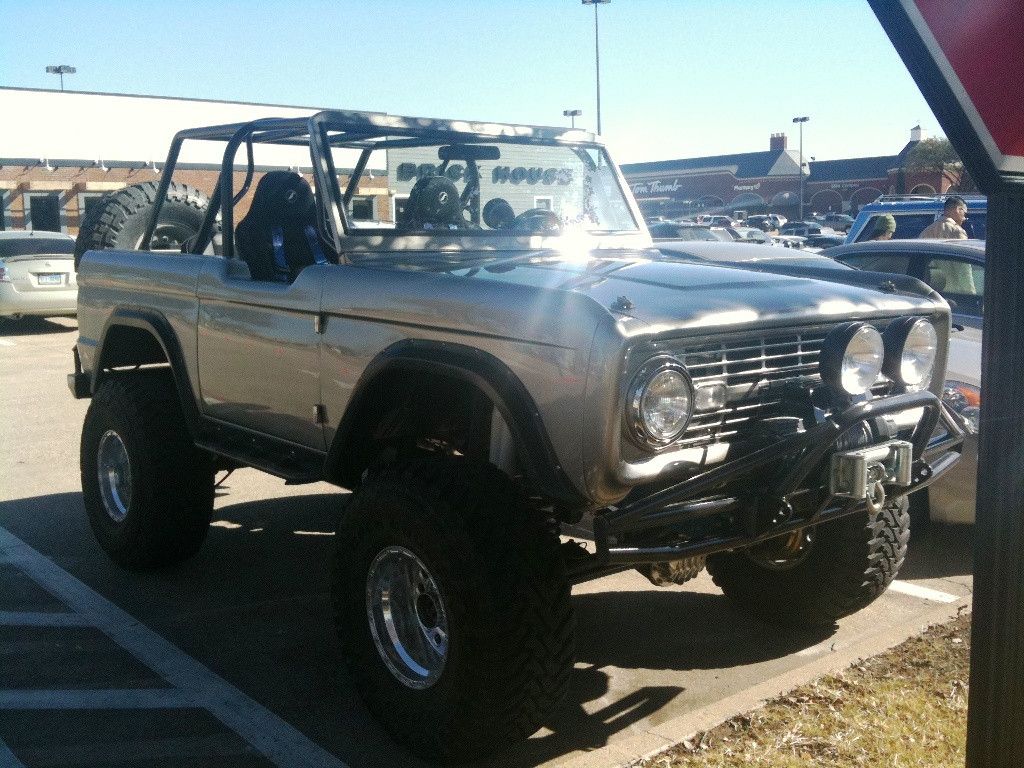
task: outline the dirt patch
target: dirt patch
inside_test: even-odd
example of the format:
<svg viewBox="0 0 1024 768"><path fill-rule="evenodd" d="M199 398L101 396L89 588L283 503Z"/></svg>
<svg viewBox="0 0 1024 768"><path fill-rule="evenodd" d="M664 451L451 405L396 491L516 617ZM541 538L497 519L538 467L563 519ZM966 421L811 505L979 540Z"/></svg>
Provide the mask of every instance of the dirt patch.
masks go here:
<svg viewBox="0 0 1024 768"><path fill-rule="evenodd" d="M856 663L841 674L822 677L766 704L762 708L734 718L642 763L645 768L668 768L742 766L753 768L795 768L799 766L855 768L960 768L964 765L969 664L970 617L966 614L947 624L937 625L881 655Z"/></svg>

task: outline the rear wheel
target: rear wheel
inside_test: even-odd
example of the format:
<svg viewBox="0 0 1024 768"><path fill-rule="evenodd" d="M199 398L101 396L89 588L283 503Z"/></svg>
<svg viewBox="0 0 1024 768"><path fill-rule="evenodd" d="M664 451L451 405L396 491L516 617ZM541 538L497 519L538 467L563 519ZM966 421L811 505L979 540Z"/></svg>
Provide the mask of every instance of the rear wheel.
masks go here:
<svg viewBox="0 0 1024 768"><path fill-rule="evenodd" d="M182 561L197 552L206 535L212 515L214 466L211 456L195 447L185 426L173 380L165 371L110 376L103 382L91 402L83 428L81 444L81 474L84 502L89 521L100 545L115 562L129 569L149 569Z"/></svg>
<svg viewBox="0 0 1024 768"><path fill-rule="evenodd" d="M494 467L461 461L428 459L397 463L374 474L356 491L339 527L332 588L337 627L350 673L370 710L409 750L431 759L470 759L532 734L566 690L573 659L573 614L558 539L552 528Z"/></svg>
<svg viewBox="0 0 1024 768"><path fill-rule="evenodd" d="M708 557L707 568L714 581L732 601L768 622L794 626L828 626L840 618L864 608L882 594L897 574L904 560L910 535L910 519L906 496L889 502L877 512L862 511L825 524L806 528L746 550L720 554Z"/></svg>
<svg viewBox="0 0 1024 768"><path fill-rule="evenodd" d="M107 195L93 207L82 223L75 244L74 257L76 270L84 253L89 250L120 249L139 250L157 200L158 182L152 181L132 185ZM180 250L183 244L199 232L209 202L206 196L193 187L175 182L171 182L160 210L160 217L149 247L156 250Z"/></svg>

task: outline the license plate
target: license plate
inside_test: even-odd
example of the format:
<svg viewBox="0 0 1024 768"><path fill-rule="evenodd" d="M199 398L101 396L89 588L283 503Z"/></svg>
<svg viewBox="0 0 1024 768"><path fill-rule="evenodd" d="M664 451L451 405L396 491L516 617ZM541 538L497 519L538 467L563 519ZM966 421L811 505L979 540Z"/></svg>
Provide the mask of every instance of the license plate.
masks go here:
<svg viewBox="0 0 1024 768"><path fill-rule="evenodd" d="M64 275L61 273L39 273L37 276L37 281L39 285L58 285L62 284Z"/></svg>

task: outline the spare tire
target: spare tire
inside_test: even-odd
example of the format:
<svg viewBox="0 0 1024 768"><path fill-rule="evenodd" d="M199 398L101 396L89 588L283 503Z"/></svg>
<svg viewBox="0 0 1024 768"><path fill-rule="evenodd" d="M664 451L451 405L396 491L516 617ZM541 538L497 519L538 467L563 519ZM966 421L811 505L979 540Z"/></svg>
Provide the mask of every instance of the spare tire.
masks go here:
<svg viewBox="0 0 1024 768"><path fill-rule="evenodd" d="M105 195L93 208L81 223L74 250L74 262L76 270L84 253L90 250L118 249L135 250L141 248L141 242L151 218L159 186L155 180L132 185ZM197 234L202 224L209 201L203 193L193 187L171 181L162 205L158 225L148 247L157 250L179 250L186 241Z"/></svg>

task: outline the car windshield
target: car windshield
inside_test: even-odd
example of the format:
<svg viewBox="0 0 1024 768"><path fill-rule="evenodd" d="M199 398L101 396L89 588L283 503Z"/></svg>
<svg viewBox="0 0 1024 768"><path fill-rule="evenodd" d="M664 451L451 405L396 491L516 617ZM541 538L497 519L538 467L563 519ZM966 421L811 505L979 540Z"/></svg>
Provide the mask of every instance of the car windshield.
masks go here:
<svg viewBox="0 0 1024 768"><path fill-rule="evenodd" d="M485 143L411 145L408 141L382 142L370 156L356 184L357 190L384 188L393 200L389 210L370 209L360 196L353 196L346 206L349 234L362 235L386 230L401 234L461 235L488 234L542 234L632 232L639 230L614 168L602 148L587 145L516 143L495 140Z"/></svg>
<svg viewBox="0 0 1024 768"><path fill-rule="evenodd" d="M61 238L27 236L15 238L0 238L0 258L7 258L19 256L46 255L71 255L74 251L74 240Z"/></svg>

